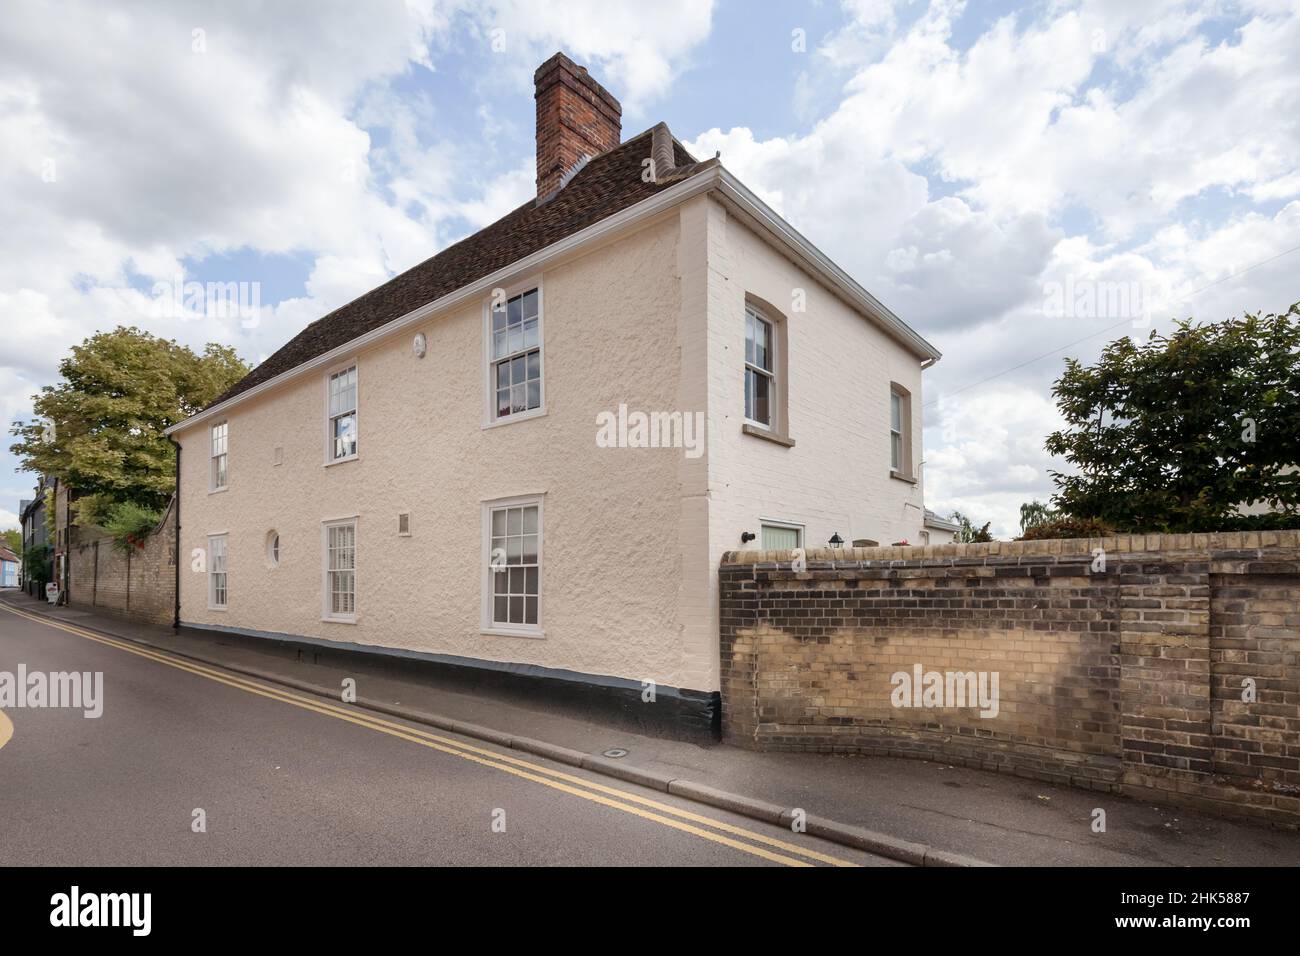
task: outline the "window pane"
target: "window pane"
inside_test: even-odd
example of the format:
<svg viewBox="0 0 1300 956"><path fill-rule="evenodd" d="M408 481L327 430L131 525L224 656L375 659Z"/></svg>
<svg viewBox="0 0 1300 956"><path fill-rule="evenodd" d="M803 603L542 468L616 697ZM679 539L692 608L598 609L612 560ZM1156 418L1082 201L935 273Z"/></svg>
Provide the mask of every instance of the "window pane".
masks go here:
<svg viewBox="0 0 1300 956"><path fill-rule="evenodd" d="M498 417L504 417L510 415L510 391L507 387L497 391L497 413Z"/></svg>
<svg viewBox="0 0 1300 956"><path fill-rule="evenodd" d="M521 508L510 508L507 513L507 534L514 535L518 535L522 533L522 528L523 514Z"/></svg>
<svg viewBox="0 0 1300 956"><path fill-rule="evenodd" d="M536 625L538 621L538 599L534 597L527 597L525 600L525 611L524 624Z"/></svg>
<svg viewBox="0 0 1300 956"><path fill-rule="evenodd" d="M506 509L497 509L492 512L492 535L495 537L503 536L506 532Z"/></svg>
<svg viewBox="0 0 1300 956"><path fill-rule="evenodd" d="M522 315L526 318L538 316L538 291L535 289L527 292L522 296Z"/></svg>
<svg viewBox="0 0 1300 956"><path fill-rule="evenodd" d="M509 300L507 307L508 311L508 324L512 326L517 325L522 321L522 300L520 296Z"/></svg>
<svg viewBox="0 0 1300 956"><path fill-rule="evenodd" d="M752 419L765 425L770 425L769 393L770 387L770 381L767 376L755 373L753 378L754 392L753 412Z"/></svg>
<svg viewBox="0 0 1300 956"><path fill-rule="evenodd" d="M536 564L538 555L538 540L536 535L527 535L522 538L523 543L522 550L522 559L525 564Z"/></svg>
<svg viewBox="0 0 1300 956"><path fill-rule="evenodd" d="M530 380L536 380L540 379L540 351L533 351L527 357L527 378Z"/></svg>
<svg viewBox="0 0 1300 956"><path fill-rule="evenodd" d="M496 623L508 623L508 598L505 596L498 596L494 598L494 606L493 621Z"/></svg>
<svg viewBox="0 0 1300 956"><path fill-rule="evenodd" d="M523 328L524 333L523 340L523 348L535 348L538 344L538 330L536 318L525 321Z"/></svg>
<svg viewBox="0 0 1300 956"><path fill-rule="evenodd" d="M524 623L524 598L521 596L511 596L509 599L509 619L510 623Z"/></svg>
<svg viewBox="0 0 1300 956"><path fill-rule="evenodd" d="M513 326L509 329L508 336L508 351L512 354L523 349L523 331L521 326Z"/></svg>
<svg viewBox="0 0 1300 956"><path fill-rule="evenodd" d="M901 396L896 393L891 393L891 428L895 431L901 431L901 423L902 419L901 408L902 403Z"/></svg>
<svg viewBox="0 0 1300 956"><path fill-rule="evenodd" d="M507 563L511 565L517 565L521 563L522 555L522 538L516 537L512 537L507 539L506 549Z"/></svg>
<svg viewBox="0 0 1300 956"><path fill-rule="evenodd" d="M509 363L503 362L497 365L497 388L501 388L508 387L510 383L509 378Z"/></svg>
<svg viewBox="0 0 1300 956"><path fill-rule="evenodd" d="M895 470L902 470L902 436L894 431L891 435L891 467Z"/></svg>
<svg viewBox="0 0 1300 956"><path fill-rule="evenodd" d="M797 529L766 525L762 525L762 549L767 550L787 550L799 547L799 533Z"/></svg>
<svg viewBox="0 0 1300 956"><path fill-rule="evenodd" d="M507 321L507 311L504 306L498 307L494 306L492 309L492 327L494 331L499 331L505 328Z"/></svg>
<svg viewBox="0 0 1300 956"><path fill-rule="evenodd" d="M539 592L539 569L536 567L525 568L525 586L524 590L526 594L536 596Z"/></svg>
<svg viewBox="0 0 1300 956"><path fill-rule="evenodd" d="M540 407L540 381L532 381L527 384L527 409L534 409Z"/></svg>
<svg viewBox="0 0 1300 956"><path fill-rule="evenodd" d="M526 399L526 391L524 385L520 384L512 386L511 395L511 412L518 412L527 410Z"/></svg>
<svg viewBox="0 0 1300 956"><path fill-rule="evenodd" d="M504 329L494 334L494 350L493 354L494 358L501 358L507 354L507 333Z"/></svg>
<svg viewBox="0 0 1300 956"><path fill-rule="evenodd" d="M523 533L534 534L537 532L538 509L536 506L528 506L523 509L522 529Z"/></svg>

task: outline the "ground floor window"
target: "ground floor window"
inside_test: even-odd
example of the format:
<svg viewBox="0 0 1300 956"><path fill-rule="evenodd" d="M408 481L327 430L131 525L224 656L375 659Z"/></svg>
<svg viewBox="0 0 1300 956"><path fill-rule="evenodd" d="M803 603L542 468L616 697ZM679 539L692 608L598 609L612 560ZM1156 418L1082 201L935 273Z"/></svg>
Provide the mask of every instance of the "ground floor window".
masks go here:
<svg viewBox="0 0 1300 956"><path fill-rule="evenodd" d="M356 524L354 519L326 523L324 539L325 551L325 574L324 579L325 617L334 620L352 621L356 617Z"/></svg>
<svg viewBox="0 0 1300 956"><path fill-rule="evenodd" d="M485 506L485 538L487 557L484 624L485 628L524 632L540 632L542 505L540 499L515 499Z"/></svg>
<svg viewBox="0 0 1300 956"><path fill-rule="evenodd" d="M803 546L803 528L799 525L782 522L763 522L761 526L761 542L762 550L790 550Z"/></svg>
<svg viewBox="0 0 1300 956"><path fill-rule="evenodd" d="M209 607L213 609L226 609L228 600L227 553L228 535L211 535L208 540Z"/></svg>

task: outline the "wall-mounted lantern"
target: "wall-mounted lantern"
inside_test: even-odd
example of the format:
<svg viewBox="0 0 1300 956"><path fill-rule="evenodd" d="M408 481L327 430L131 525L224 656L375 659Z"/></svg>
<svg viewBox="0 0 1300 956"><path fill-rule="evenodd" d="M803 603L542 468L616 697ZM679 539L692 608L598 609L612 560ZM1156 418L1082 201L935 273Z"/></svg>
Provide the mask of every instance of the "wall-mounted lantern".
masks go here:
<svg viewBox="0 0 1300 956"><path fill-rule="evenodd" d="M828 542L831 548L839 548L843 546L844 541L836 531L831 537Z"/></svg>
<svg viewBox="0 0 1300 956"><path fill-rule="evenodd" d="M746 531L742 532L741 539L742 545L756 539L756 534L752 532Z"/></svg>

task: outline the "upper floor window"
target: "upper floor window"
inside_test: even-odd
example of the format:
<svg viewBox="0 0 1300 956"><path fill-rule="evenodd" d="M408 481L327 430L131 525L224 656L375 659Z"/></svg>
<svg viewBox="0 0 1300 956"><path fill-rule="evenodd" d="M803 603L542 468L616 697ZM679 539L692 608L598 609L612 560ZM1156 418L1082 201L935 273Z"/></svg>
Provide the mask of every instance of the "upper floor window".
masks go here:
<svg viewBox="0 0 1300 956"><path fill-rule="evenodd" d="M353 457L357 454L357 367L353 365L329 375L328 395L329 461L338 461Z"/></svg>
<svg viewBox="0 0 1300 956"><path fill-rule="evenodd" d="M746 311L745 344L745 417L747 421L768 428L774 427L773 408L776 387L775 376L773 323L750 306Z"/></svg>
<svg viewBox="0 0 1300 956"><path fill-rule="evenodd" d="M489 310L490 326L490 392L492 399L491 420L500 420L542 408L542 325L539 288L533 288L501 302L494 302Z"/></svg>
<svg viewBox="0 0 1300 956"><path fill-rule="evenodd" d="M893 384L890 393L890 471L902 477L911 477L911 419L910 394L900 386Z"/></svg>
<svg viewBox="0 0 1300 956"><path fill-rule="evenodd" d="M227 486L228 472L227 466L228 456L228 422L223 422L211 427L210 484L210 491L224 490Z"/></svg>

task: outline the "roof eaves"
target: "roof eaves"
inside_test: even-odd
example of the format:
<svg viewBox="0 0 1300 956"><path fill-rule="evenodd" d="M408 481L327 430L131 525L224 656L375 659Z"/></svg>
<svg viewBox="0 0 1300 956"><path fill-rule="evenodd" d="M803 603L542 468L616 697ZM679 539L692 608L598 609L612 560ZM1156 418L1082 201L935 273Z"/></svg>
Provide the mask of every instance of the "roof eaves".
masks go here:
<svg viewBox="0 0 1300 956"><path fill-rule="evenodd" d="M526 256L322 353L316 355L246 389L238 392L165 429L164 435L172 435L223 413L234 406L312 369L327 365L417 322L456 306L475 295L510 282L541 267L543 263L631 226L641 219L659 212L715 186L719 167L715 160L677 170L683 175L670 178L668 187L560 239Z"/></svg>
<svg viewBox="0 0 1300 956"><path fill-rule="evenodd" d="M940 360L942 353L870 293L751 191L725 167L721 167L720 187L724 196L746 213L801 260L810 265L832 286L914 354L928 365Z"/></svg>

